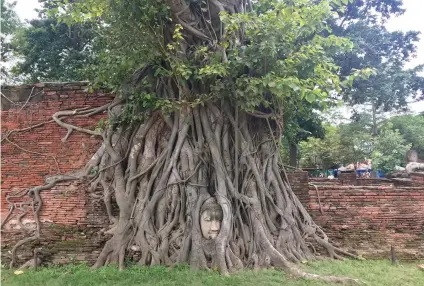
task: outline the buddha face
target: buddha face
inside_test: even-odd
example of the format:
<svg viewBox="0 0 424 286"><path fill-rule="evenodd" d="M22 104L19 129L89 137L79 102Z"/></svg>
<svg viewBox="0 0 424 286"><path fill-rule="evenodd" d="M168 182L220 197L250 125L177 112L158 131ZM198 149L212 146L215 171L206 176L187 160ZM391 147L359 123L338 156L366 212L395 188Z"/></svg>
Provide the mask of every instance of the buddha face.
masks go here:
<svg viewBox="0 0 424 286"><path fill-rule="evenodd" d="M221 223L223 215L221 207L217 203L215 198L211 198L207 200L202 206L201 211L200 224L203 237L207 239L215 239L218 235L221 227Z"/></svg>

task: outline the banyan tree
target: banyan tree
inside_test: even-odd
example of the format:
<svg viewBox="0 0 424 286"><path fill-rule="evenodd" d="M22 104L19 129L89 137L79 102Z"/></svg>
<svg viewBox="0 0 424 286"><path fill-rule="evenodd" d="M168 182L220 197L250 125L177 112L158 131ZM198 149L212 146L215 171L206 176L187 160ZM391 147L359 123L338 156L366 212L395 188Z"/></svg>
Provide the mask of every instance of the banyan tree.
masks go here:
<svg viewBox="0 0 424 286"><path fill-rule="evenodd" d="M322 106L354 77L341 79L333 58L340 52L351 47L350 41L332 35L326 23L339 1L215 0L88 0L63 2L55 11L59 18L70 25L75 22L91 22L98 35L90 48L100 50L97 54L98 65L89 67L98 75L96 83L115 90L117 96L113 102L101 108L75 110L66 116L89 115L107 110L108 117L93 131L66 124L57 116L55 121L71 132L86 132L103 138L102 144L82 171L52 179L44 186L28 189L37 206L41 206L40 192L63 180L81 179L91 182L91 189L101 188L110 224L111 239L107 241L94 267L116 262L122 269L129 249L139 253L139 264L147 265L187 263L196 268L217 268L224 275L244 268L279 267L297 276L345 282L343 278L321 276L302 272L296 264L327 254L333 258L351 255L331 244L326 234L313 220L292 190L281 162L281 141L285 127L285 111L296 112L296 108L313 104ZM120 212L116 215L112 210L115 203Z"/></svg>

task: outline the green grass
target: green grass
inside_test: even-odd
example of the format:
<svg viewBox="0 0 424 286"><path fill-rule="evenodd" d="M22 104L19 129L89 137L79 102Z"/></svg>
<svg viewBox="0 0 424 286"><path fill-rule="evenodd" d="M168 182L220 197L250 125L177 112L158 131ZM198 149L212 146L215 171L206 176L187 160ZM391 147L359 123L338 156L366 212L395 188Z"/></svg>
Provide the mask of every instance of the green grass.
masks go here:
<svg viewBox="0 0 424 286"><path fill-rule="evenodd" d="M262 270L258 272L245 271L225 277L211 271L192 271L186 265L173 268L157 267L131 267L124 271L119 271L114 267L106 267L96 270L91 270L85 265L68 265L70 266L43 268L36 272L27 270L22 275L15 275L12 270L2 270L2 285L44 285L49 286L58 285L62 286L69 285L87 286L108 285L185 285L253 285L257 286L268 285L291 285L295 286L314 285L332 285L327 283L302 279L292 279L286 276L283 272L275 270ZM323 261L310 263L302 266L306 270L313 273L322 274L347 276L360 279L368 285L377 286L406 286L411 285L424 286L424 272L418 269L416 263L410 264L405 263L393 266L387 261L358 261L348 260L346 261Z"/></svg>

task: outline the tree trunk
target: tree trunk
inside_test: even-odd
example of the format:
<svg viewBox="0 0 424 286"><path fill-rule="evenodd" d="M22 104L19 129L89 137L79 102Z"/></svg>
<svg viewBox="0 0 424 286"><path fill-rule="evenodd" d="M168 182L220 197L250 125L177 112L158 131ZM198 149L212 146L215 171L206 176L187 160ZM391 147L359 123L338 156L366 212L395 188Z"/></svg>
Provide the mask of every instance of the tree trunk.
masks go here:
<svg viewBox="0 0 424 286"><path fill-rule="evenodd" d="M298 167L297 162L298 148L297 144L291 143L289 143L289 156L290 166L297 167Z"/></svg>
<svg viewBox="0 0 424 286"><path fill-rule="evenodd" d="M372 101L372 136L376 136L378 135L377 118L377 114L376 105L375 101Z"/></svg>

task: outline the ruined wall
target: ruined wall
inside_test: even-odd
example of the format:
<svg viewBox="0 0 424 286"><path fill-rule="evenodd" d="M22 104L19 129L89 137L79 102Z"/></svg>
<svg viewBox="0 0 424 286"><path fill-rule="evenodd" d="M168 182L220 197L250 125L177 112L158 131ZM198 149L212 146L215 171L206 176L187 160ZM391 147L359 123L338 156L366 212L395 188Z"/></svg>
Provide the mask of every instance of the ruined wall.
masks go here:
<svg viewBox="0 0 424 286"><path fill-rule="evenodd" d="M33 257L32 250L36 247L41 249L42 257L45 262L56 264L64 264L75 261L94 263L108 237L101 230L109 224L108 219L105 213L103 202L96 197L101 194L94 192L88 192L88 185L77 181L57 184L53 189L42 192L43 206L40 217L41 225L41 235L40 240L32 243L24 244L17 252L17 265L21 264L29 259ZM2 263L9 263L10 259L10 252L15 244L20 240L28 236L23 228L33 229L36 228L30 207L26 207L27 214L22 220L22 225L20 225L15 217L10 220L5 227L2 236ZM23 213L23 209L19 209L15 212L17 216ZM30 202L30 199L23 199L21 203Z"/></svg>
<svg viewBox="0 0 424 286"><path fill-rule="evenodd" d="M299 177L304 178L304 174L297 173L290 176L298 178L293 183L293 189L312 216L317 224L323 228L331 239L344 248L366 257L389 257L391 244L395 247L400 259L424 259L424 184L420 186L397 186L390 184L385 180L378 182L371 180L366 183L362 180L351 185L342 185L338 182L333 180L324 180L316 182L310 181L311 185L307 188L299 181ZM377 185L370 185L373 181Z"/></svg>
<svg viewBox="0 0 424 286"><path fill-rule="evenodd" d="M45 176L68 173L80 169L94 153L100 143L100 138L74 131L65 143L61 141L68 131L52 121L52 115L58 111L87 107L99 107L114 99L100 90L93 93L86 92L87 84L83 82L55 84L51 83L2 88L1 105L2 109L1 180L1 214L3 222L9 210L9 204L5 199L6 195L31 187L43 184ZM42 191L43 206L40 216L43 225L41 239L37 244L42 250L43 256L56 263L63 263L72 260L93 260L105 238L97 235L98 231L108 223L101 203L93 200L86 185L79 182L58 185L51 190ZM2 263L8 262L11 248L20 239L26 236L25 228L31 229L35 228L29 197L11 199L11 202L18 202L10 220L4 227L2 234ZM99 114L91 117L71 117L63 121L93 130L99 121L106 114ZM31 256L30 250L34 245L25 245L18 253L19 264ZM10 131L34 126L44 122L45 124L36 128L22 132L15 132L6 137ZM22 225L18 223L17 218L26 213L22 218Z"/></svg>
<svg viewBox="0 0 424 286"><path fill-rule="evenodd" d="M421 173L415 172L410 174L411 179L418 184L420 184L424 185L424 173Z"/></svg>

